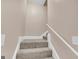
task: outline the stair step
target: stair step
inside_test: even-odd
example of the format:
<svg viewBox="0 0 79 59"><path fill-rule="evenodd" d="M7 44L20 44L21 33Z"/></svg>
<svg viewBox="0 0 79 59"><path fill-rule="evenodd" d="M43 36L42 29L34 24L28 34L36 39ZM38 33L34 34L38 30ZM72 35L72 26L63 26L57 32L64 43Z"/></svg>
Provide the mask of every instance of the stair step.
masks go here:
<svg viewBox="0 0 79 59"><path fill-rule="evenodd" d="M50 57L52 56L52 50L48 48L36 48L34 49L22 49L19 51L18 52L16 58L17 59L38 59Z"/></svg>
<svg viewBox="0 0 79 59"><path fill-rule="evenodd" d="M51 57L47 57L49 58L40 58L43 59L54 59Z"/></svg>
<svg viewBox="0 0 79 59"><path fill-rule="evenodd" d="M48 47L48 43L47 40L41 39L29 39L31 40L27 39L29 40L23 40L25 41L21 42L20 47L20 49L26 49L33 48L37 48Z"/></svg>
<svg viewBox="0 0 79 59"><path fill-rule="evenodd" d="M51 57L46 57L48 58L38 58L41 59L55 59Z"/></svg>

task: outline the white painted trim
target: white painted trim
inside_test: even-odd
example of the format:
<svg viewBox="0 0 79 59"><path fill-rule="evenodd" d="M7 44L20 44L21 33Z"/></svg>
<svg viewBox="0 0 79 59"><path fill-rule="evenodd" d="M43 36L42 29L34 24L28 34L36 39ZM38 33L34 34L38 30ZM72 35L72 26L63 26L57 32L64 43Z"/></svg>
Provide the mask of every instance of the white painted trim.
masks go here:
<svg viewBox="0 0 79 59"><path fill-rule="evenodd" d="M73 48L72 49L71 45L68 44L65 40L65 39L60 36L50 25L46 24L51 31L52 29L52 32L56 34L65 45L76 55L78 56L78 55L77 51Z"/></svg>
<svg viewBox="0 0 79 59"><path fill-rule="evenodd" d="M42 39L42 37L40 36L22 36L22 39Z"/></svg>
<svg viewBox="0 0 79 59"><path fill-rule="evenodd" d="M16 48L14 53L12 59L16 59L17 52L18 52L20 48L20 44L22 41L22 37L19 37Z"/></svg>
<svg viewBox="0 0 79 59"><path fill-rule="evenodd" d="M51 41L51 36L49 32L47 38L48 42L48 46L51 50L52 48L52 57L55 59L60 59L58 54Z"/></svg>

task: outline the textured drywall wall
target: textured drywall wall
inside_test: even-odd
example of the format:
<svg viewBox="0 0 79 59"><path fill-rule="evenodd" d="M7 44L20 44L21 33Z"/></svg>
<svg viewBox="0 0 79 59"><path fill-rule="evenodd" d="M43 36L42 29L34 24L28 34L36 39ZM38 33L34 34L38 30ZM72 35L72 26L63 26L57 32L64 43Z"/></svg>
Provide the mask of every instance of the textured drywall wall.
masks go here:
<svg viewBox="0 0 79 59"><path fill-rule="evenodd" d="M47 16L47 7L46 6L42 6L34 4L28 4L27 9L26 22L26 35L30 35L30 36L34 35L38 35L38 36L45 32L46 30Z"/></svg>
<svg viewBox="0 0 79 59"><path fill-rule="evenodd" d="M2 50L1 51L1 55L4 55L5 57L5 59L12 59L13 54L15 50L16 44L17 46L18 37L24 35L25 31L25 19L26 15L25 17L26 7L26 0L2 0L1 3L1 33L5 34L5 39L6 37L5 42L5 44L3 48L1 48Z"/></svg>
<svg viewBox="0 0 79 59"><path fill-rule="evenodd" d="M77 49L77 45L73 45L72 42L72 38L73 36L77 36L77 31L78 33L77 28L78 30L77 25L78 24L77 21L78 21L77 18L78 14L77 16L77 0L48 0L48 24L60 35L64 38L66 42L72 46L76 51ZM52 43L53 41L55 46L55 47L59 47L56 49L60 49L61 46L57 43L61 43L61 45L64 45L65 44L61 42L63 41L59 41L59 38L56 38L57 36L56 37L54 33L54 36L52 30L50 33L53 35L51 36L55 38L53 38L52 39ZM69 53L65 54L68 56L67 54L70 53L69 54L71 53L67 50L69 49L67 47L66 50L65 49L64 51L65 47L62 46L62 49L60 50L63 50L63 53L66 51ZM76 59L74 56L70 55L69 55L70 57L69 58L67 57L66 59L73 59L72 58ZM62 58L66 56L63 54L59 54L61 55L61 57L60 55L61 59L65 59L65 58ZM56 40L54 41L53 39L54 39ZM60 53L59 51L58 53Z"/></svg>

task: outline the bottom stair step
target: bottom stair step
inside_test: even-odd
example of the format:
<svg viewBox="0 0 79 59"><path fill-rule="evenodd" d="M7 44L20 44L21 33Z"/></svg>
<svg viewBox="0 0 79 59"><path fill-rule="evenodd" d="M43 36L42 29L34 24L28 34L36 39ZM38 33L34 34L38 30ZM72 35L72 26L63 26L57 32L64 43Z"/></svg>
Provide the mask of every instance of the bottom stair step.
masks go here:
<svg viewBox="0 0 79 59"><path fill-rule="evenodd" d="M51 57L46 57L48 58L38 58L39 59L55 59ZM36 59L37 59L37 58L36 58Z"/></svg>
<svg viewBox="0 0 79 59"><path fill-rule="evenodd" d="M53 57L49 57L47 58L41 58L44 59L55 59Z"/></svg>
<svg viewBox="0 0 79 59"><path fill-rule="evenodd" d="M18 52L17 57L16 55L16 59L42 59L44 58L51 59L47 57L52 57L52 50L48 48L36 48L34 49L22 49L19 51Z"/></svg>

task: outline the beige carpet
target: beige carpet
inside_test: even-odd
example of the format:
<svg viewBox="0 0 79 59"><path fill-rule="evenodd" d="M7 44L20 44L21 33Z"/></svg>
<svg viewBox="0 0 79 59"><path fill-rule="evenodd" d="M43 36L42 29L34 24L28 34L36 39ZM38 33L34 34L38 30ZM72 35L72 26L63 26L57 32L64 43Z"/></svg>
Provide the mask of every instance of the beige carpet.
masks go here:
<svg viewBox="0 0 79 59"><path fill-rule="evenodd" d="M30 39L22 41L20 45L20 49L17 54L16 59L53 59L52 56L52 50L48 48L48 44L47 40L41 39L31 39L29 40Z"/></svg>

